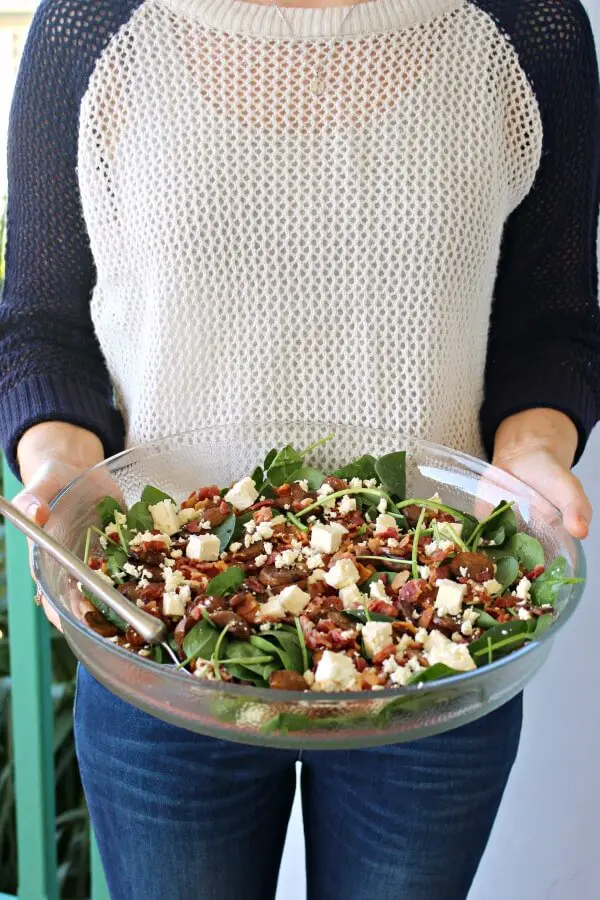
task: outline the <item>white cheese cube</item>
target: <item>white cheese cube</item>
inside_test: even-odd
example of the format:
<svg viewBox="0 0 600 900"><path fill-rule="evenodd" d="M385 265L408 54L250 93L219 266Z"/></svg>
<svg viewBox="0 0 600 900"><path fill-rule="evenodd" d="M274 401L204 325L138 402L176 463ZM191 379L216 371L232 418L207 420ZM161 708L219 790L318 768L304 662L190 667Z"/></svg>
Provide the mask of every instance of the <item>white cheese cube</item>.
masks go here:
<svg viewBox="0 0 600 900"><path fill-rule="evenodd" d="M437 581L438 591L434 605L439 615L443 616L447 615L456 616L461 613L463 600L467 590L467 585L463 584L459 584L448 579L441 579Z"/></svg>
<svg viewBox="0 0 600 900"><path fill-rule="evenodd" d="M285 610L294 615L298 616L310 601L310 595L302 590L297 585L291 585L286 587L279 593L278 597L281 604Z"/></svg>
<svg viewBox="0 0 600 900"><path fill-rule="evenodd" d="M371 658L384 648L393 643L392 623L386 622L368 621L364 626L361 632L366 655Z"/></svg>
<svg viewBox="0 0 600 900"><path fill-rule="evenodd" d="M391 515L383 513L377 516L375 524L375 534L380 534L390 529L397 529L397 524L395 518Z"/></svg>
<svg viewBox="0 0 600 900"><path fill-rule="evenodd" d="M219 558L220 548L220 540L216 535L208 534L204 535L192 535L187 543L186 554L188 558L200 561L215 561Z"/></svg>
<svg viewBox="0 0 600 900"><path fill-rule="evenodd" d="M254 504L258 497L258 493L255 483L249 476L235 483L229 491L225 495L224 499L232 505L237 511L244 511Z"/></svg>
<svg viewBox="0 0 600 900"><path fill-rule="evenodd" d="M280 594L263 603L260 607L259 616L262 619L268 618L275 619L282 619L286 617L287 613L280 600Z"/></svg>
<svg viewBox="0 0 600 900"><path fill-rule="evenodd" d="M468 644L457 644L447 638L439 631L435 630L429 634L424 643L425 652L430 665L434 665L438 663L444 664L458 671L468 671L476 668L475 664L468 650Z"/></svg>
<svg viewBox="0 0 600 900"><path fill-rule="evenodd" d="M344 653L325 650L318 664L312 689L316 691L334 691L358 689L360 682L358 673L351 659Z"/></svg>
<svg viewBox="0 0 600 900"><path fill-rule="evenodd" d="M186 594L182 591L178 593L175 591L166 591L163 595L163 600L162 609L163 615L177 617L181 618L185 613L185 606L190 594L190 589L188 586Z"/></svg>
<svg viewBox="0 0 600 900"><path fill-rule="evenodd" d="M389 601L390 599L387 594L384 586L382 581L379 579L374 581L370 585L370 597L376 600Z"/></svg>
<svg viewBox="0 0 600 900"><path fill-rule="evenodd" d="M352 584L339 590L339 595L345 609L351 609L360 606L364 606L366 599L365 595L360 590L356 584Z"/></svg>
<svg viewBox="0 0 600 900"><path fill-rule="evenodd" d="M358 582L360 578L360 574L352 560L348 559L340 559L334 565L325 575L326 582L332 587L338 589L347 587Z"/></svg>
<svg viewBox="0 0 600 900"><path fill-rule="evenodd" d="M347 531L346 529L340 530L344 527L334 524L328 524L326 525L318 523L312 528L310 541L311 547L321 553L332 554L338 550L341 544L343 534Z"/></svg>
<svg viewBox="0 0 600 900"><path fill-rule="evenodd" d="M530 599L530 594L531 582L527 577L523 577L518 584L516 589L515 594L517 598L524 601Z"/></svg>
<svg viewBox="0 0 600 900"><path fill-rule="evenodd" d="M492 596L499 594L502 590L502 585L495 579L491 579L483 583L484 589Z"/></svg>
<svg viewBox="0 0 600 900"><path fill-rule="evenodd" d="M151 515L155 529L170 536L180 530L180 525L177 506L170 500L166 499L148 507Z"/></svg>

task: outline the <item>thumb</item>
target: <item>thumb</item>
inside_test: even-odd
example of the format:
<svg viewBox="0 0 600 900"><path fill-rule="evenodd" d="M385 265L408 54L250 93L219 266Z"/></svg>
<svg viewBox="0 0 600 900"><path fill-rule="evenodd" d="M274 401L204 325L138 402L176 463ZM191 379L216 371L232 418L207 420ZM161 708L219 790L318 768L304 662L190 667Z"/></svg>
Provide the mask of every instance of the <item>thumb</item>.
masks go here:
<svg viewBox="0 0 600 900"><path fill-rule="evenodd" d="M77 475L80 470L68 464L49 460L38 469L23 491L16 495L13 502L26 516L39 525L46 525L50 516L50 504L59 491Z"/></svg>

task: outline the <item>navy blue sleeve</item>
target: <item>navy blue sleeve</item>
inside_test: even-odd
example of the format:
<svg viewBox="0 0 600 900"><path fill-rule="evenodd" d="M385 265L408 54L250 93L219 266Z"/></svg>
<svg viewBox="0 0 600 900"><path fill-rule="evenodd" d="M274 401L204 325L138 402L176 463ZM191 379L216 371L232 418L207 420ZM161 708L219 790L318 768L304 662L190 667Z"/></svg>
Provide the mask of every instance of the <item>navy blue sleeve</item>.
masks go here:
<svg viewBox="0 0 600 900"><path fill-rule="evenodd" d="M80 3L47 0L41 3L32 23L16 85L9 126L8 172L9 193L5 283L0 309L0 441L15 473L17 443L26 429L42 421L59 420L79 425L99 435L108 456L122 448L124 433L122 417L114 406L112 386L90 317L90 298L95 282L95 270L82 213L76 172L79 106L95 61L122 18L129 15L135 3Z"/></svg>
<svg viewBox="0 0 600 900"><path fill-rule="evenodd" d="M533 189L508 220L505 230L490 326L484 400L481 412L482 433L487 454L492 457L495 432L504 418L529 408L550 407L568 414L579 431L578 459L591 430L600 417L600 326L596 250L600 178L600 97L596 51L588 17L578 0L476 0L493 17L512 42L539 102L544 131L542 160Z"/></svg>

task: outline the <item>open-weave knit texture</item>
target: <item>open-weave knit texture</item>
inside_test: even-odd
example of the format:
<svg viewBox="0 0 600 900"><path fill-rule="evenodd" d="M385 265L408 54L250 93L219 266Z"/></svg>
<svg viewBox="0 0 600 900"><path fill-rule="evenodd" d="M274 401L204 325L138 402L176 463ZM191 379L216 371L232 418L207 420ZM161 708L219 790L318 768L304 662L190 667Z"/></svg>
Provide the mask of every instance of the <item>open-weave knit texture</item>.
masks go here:
<svg viewBox="0 0 600 900"><path fill-rule="evenodd" d="M209 423L257 420L325 420L392 428L481 454L480 407L486 448L504 415L534 405L554 406L571 414L584 438L598 416L599 332L593 238L598 196L598 88L593 44L585 14L575 0L375 0L356 7L332 46L346 9L284 9L293 37L273 7L228 0L150 0L124 3L47 0L33 26L13 109L11 152L12 186L6 295L0 310L0 374L3 435L9 449L31 421L55 417L84 424L101 434L108 451L119 446L122 428L109 400L113 384L129 444ZM315 97L309 85L319 63L324 63L325 92Z"/></svg>

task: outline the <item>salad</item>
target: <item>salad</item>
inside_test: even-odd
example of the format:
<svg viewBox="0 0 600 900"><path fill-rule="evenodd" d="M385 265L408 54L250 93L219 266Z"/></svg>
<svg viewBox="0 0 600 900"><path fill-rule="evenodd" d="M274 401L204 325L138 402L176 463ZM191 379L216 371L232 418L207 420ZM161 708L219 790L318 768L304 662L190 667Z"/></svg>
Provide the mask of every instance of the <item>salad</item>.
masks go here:
<svg viewBox="0 0 600 900"><path fill-rule="evenodd" d="M306 464L307 455L331 436L302 451L289 446L269 452L262 465L230 486L202 485L180 503L154 486L145 486L140 499L127 511L115 498L105 497L98 507L102 527L88 529L84 556L86 563L134 604L167 623L170 645L183 667L198 678L296 691L380 691L441 679L486 665L537 639L553 623L555 599L561 586L581 580L569 577L565 558L547 561L538 539L519 530L511 501L502 502L483 520L444 504L438 494L428 498L406 498L406 454L401 450L377 458L367 454L330 473ZM160 663L170 663L160 646L151 647L111 610L82 588L86 624L127 651Z"/></svg>

